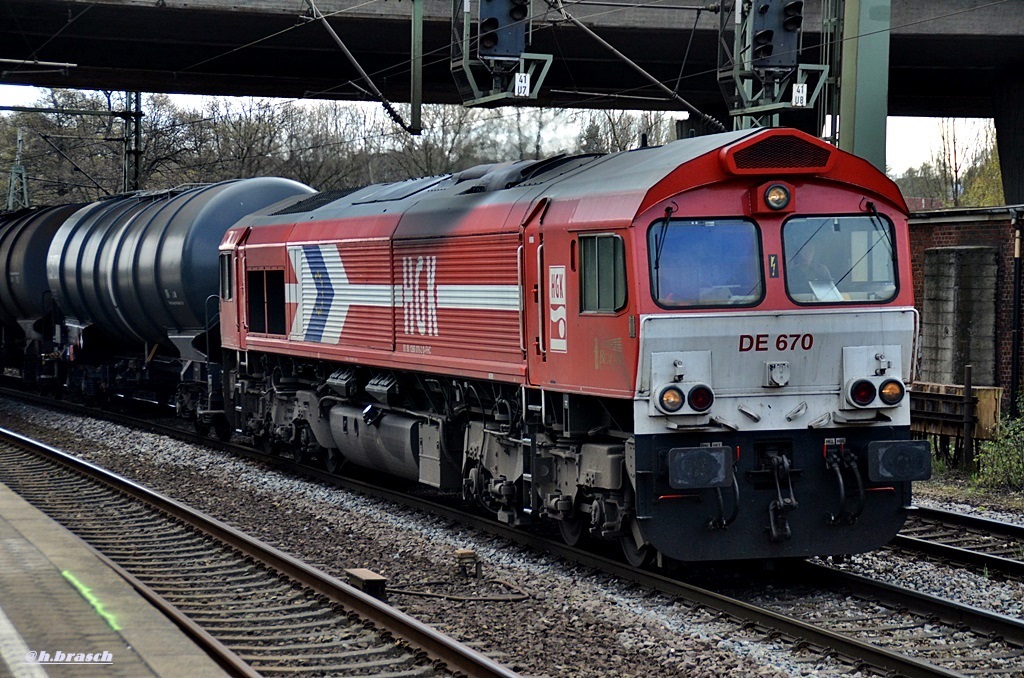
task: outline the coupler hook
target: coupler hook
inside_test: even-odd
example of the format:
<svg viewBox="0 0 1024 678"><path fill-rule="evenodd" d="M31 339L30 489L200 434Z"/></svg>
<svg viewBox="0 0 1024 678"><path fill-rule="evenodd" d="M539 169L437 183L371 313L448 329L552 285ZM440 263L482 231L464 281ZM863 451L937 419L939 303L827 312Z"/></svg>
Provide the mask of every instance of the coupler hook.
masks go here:
<svg viewBox="0 0 1024 678"><path fill-rule="evenodd" d="M857 464L856 456L846 448L844 443L839 442L835 444L826 444L825 451L826 466L832 471L837 480L839 499L839 512L829 515L829 524L854 524L863 512L865 506L866 492L862 477ZM857 490L857 500L856 507L852 511L847 509L846 481L844 477L844 469L849 471L853 476Z"/></svg>
<svg viewBox="0 0 1024 678"><path fill-rule="evenodd" d="M769 506L769 528L772 541L781 541L791 538L792 534L788 521L788 513L799 507L793 491L790 473L791 469L789 459L783 455L779 455L770 457L772 476L776 484L777 497ZM782 485L784 481L787 489L787 496L783 496Z"/></svg>

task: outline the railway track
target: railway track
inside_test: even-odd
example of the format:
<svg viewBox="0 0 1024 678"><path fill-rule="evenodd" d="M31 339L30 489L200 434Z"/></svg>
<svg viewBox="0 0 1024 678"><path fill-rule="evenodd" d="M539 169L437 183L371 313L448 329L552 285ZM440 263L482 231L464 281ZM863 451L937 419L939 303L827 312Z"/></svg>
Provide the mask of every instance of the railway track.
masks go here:
<svg viewBox="0 0 1024 678"><path fill-rule="evenodd" d="M440 675L515 676L497 663L378 600L220 522L93 465L12 432L0 429L0 480L82 538L141 592L200 644L231 674L247 676L305 673L314 674L430 676Z"/></svg>
<svg viewBox="0 0 1024 678"><path fill-rule="evenodd" d="M277 464L331 483L441 515L452 520L608 573L618 579L627 580L672 596L678 606L713 611L731 624L737 637L752 632L789 643L795 651L834 657L838 662L865 675L946 676L978 674L1024 674L1024 629L1020 621L984 612L834 570L800 563L791 568L803 586L813 581L815 588L802 594L806 602L822 592L851 599L849 612L831 619L820 618L797 605L753 603L659 574L635 570L617 561L569 547L538 534L510 528L426 498L420 498L299 465L287 457L273 457ZM205 439L204 443L265 460L267 456L249 449ZM194 441L196 436L178 429L170 432L177 437ZM978 656L964 657L964 647ZM926 640L916 643L915 635ZM150 422L145 427L157 428Z"/></svg>
<svg viewBox="0 0 1024 678"><path fill-rule="evenodd" d="M800 562L787 575L792 586L770 606L779 612L814 620L815 624L851 638L907 655L954 675L1024 675L1024 620L960 604L949 600L811 562ZM758 596L758 604L768 604Z"/></svg>
<svg viewBox="0 0 1024 678"><path fill-rule="evenodd" d="M948 511L919 507L912 514L903 530L890 544L895 547L924 554L950 562L958 562L974 567L991 575L999 573L1018 579L1024 579L1024 526Z"/></svg>

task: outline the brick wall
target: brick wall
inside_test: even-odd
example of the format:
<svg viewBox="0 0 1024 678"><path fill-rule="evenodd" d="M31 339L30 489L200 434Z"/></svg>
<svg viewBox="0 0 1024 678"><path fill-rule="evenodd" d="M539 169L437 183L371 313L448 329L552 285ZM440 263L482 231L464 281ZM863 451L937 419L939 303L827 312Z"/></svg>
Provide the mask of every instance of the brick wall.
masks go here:
<svg viewBox="0 0 1024 678"><path fill-rule="evenodd" d="M1004 408L1008 405L1011 366L1014 234L1009 208L972 209L914 213L910 221L910 237L915 299L915 303L922 316L922 324L936 320L924 317L924 306L926 277L925 264L927 250L940 248L987 247L995 250L995 363L994 386L1004 387ZM962 383L962 374L955 382Z"/></svg>

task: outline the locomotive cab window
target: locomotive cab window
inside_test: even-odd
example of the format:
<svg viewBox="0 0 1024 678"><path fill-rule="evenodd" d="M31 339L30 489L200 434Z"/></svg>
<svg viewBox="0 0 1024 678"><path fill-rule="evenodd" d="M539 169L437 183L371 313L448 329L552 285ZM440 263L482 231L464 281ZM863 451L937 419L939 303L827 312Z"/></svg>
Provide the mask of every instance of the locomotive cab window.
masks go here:
<svg viewBox="0 0 1024 678"><path fill-rule="evenodd" d="M580 259L581 311L585 313L612 313L622 310L626 305L626 277L624 243L620 236L612 234L581 235L579 239Z"/></svg>
<svg viewBox="0 0 1024 678"><path fill-rule="evenodd" d="M222 300L231 300L233 297L234 276L233 265L233 258L231 254L221 254L219 257L219 281L220 293L219 295Z"/></svg>
<svg viewBox="0 0 1024 678"><path fill-rule="evenodd" d="M857 216L795 217L785 223L782 230L786 286L788 294L797 303L815 304L836 303L885 303L894 298L897 291L895 268L895 237L892 223L882 215Z"/></svg>
<svg viewBox="0 0 1024 678"><path fill-rule="evenodd" d="M758 229L754 223L737 219L671 219L654 222L648 232L648 253L653 297L660 306L667 308L736 306L752 306L760 302L764 290Z"/></svg>
<svg viewBox="0 0 1024 678"><path fill-rule="evenodd" d="M284 335L286 331L284 270L250 270L247 275L249 301L248 306L249 332Z"/></svg>

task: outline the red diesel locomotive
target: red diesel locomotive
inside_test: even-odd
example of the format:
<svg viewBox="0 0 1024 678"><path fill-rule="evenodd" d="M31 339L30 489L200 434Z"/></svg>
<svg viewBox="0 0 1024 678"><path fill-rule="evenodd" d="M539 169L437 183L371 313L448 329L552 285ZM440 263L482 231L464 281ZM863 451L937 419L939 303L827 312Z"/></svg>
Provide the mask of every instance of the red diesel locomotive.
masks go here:
<svg viewBox="0 0 1024 678"><path fill-rule="evenodd" d="M291 198L245 217L227 232L219 248L223 404L199 411L200 423L225 419L235 431L333 470L347 462L464 494L512 525L554 519L569 544L586 536L618 540L631 563L664 556L684 561L776 558L861 552L884 544L901 529L911 497L911 482L931 474L928 444L910 440L908 395L916 329L905 204L896 186L869 163L792 129L762 129L706 136L628 152L489 165L450 175Z"/></svg>

